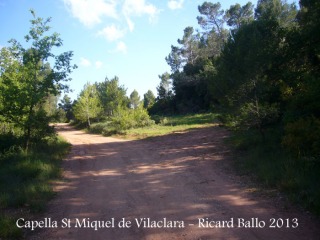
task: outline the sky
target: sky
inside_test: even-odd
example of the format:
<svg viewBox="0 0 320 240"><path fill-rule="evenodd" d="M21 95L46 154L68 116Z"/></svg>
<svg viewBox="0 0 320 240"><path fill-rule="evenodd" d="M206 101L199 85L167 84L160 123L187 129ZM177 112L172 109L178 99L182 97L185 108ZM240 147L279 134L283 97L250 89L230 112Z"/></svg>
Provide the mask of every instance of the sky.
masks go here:
<svg viewBox="0 0 320 240"><path fill-rule="evenodd" d="M34 9L38 17L46 18L53 17L51 22L52 32L58 32L63 41L63 46L55 50L57 54L67 51L74 51L72 63L79 67L71 74L72 81L68 83L73 92L67 94L73 99L76 99L85 84L104 81L106 77L111 80L115 75L119 77L120 84L126 88L128 97L135 88L139 93L142 99L147 90L152 90L156 95L156 88L160 82L159 75L165 72L170 72L170 68L164 59L171 52L171 45L178 45L177 39L182 38L184 29L189 26L200 29L196 19L199 15L198 8L204 1L200 0L76 0L0 0L0 47L9 46L8 41L13 38L25 45L24 36L28 33L32 16L29 10ZM235 3L246 4L247 0L222 0L221 4L223 9L227 9ZM255 6L257 1L251 1Z"/></svg>

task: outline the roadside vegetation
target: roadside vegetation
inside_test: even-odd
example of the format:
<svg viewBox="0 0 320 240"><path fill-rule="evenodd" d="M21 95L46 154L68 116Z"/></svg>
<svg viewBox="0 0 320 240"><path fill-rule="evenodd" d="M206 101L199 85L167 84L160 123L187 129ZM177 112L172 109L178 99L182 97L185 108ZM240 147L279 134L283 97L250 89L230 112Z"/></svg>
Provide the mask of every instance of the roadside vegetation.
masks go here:
<svg viewBox="0 0 320 240"><path fill-rule="evenodd" d="M22 230L17 228L15 223L17 219L22 217L29 218L34 214L44 210L47 203L54 195L51 183L61 176L61 161L69 151L71 145L59 137L51 136L43 140L32 147L26 153L26 150L17 145L8 149L1 151L0 156L0 208L1 212L0 217L0 239L19 239L23 234Z"/></svg>
<svg viewBox="0 0 320 240"><path fill-rule="evenodd" d="M65 52L58 55L53 54L53 49L58 48L62 45L62 41L57 33L51 33L49 23L51 19L38 18L33 10L31 10L32 17L30 30L25 37L26 43L22 44L14 39L9 41L10 47L1 47L0 58L0 239L21 239L24 232L16 227L16 220L21 217L31 218L37 212L44 210L48 200L54 196L51 182L59 177L61 172L60 162L69 149L69 144L62 139L58 137L49 123L63 116L62 111L56 107L60 93L68 88L65 82L69 80L68 76L75 67L71 65L72 52Z"/></svg>
<svg viewBox="0 0 320 240"><path fill-rule="evenodd" d="M320 166L316 158L298 158L294 156L288 151L281 146L281 136L278 130L273 129L266 132L264 138L254 130L243 132L234 132L232 136L228 141L234 149L235 167L240 175L247 175L251 177L253 181L261 183L260 187L265 187L268 189L277 189L286 194L288 198L294 203L320 216L320 187L319 180Z"/></svg>
<svg viewBox="0 0 320 240"><path fill-rule="evenodd" d="M175 115L171 116L161 116L157 115L151 116L153 123L147 126L127 129L120 132L113 128L111 123L98 123L92 124L91 128L88 131L91 133L95 133L102 134L106 136L116 136L121 138L134 139L142 139L150 137L165 135L173 133L187 131L192 129L208 127L218 125L218 114L208 113L202 114Z"/></svg>

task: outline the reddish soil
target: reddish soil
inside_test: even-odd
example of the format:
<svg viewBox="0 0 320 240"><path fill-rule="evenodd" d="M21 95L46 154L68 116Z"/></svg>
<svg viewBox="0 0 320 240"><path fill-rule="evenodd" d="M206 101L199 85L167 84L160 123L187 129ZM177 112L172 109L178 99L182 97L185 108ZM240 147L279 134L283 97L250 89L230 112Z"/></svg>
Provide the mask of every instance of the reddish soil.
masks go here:
<svg viewBox="0 0 320 240"><path fill-rule="evenodd" d="M228 239L232 240L245 239L287 239L294 240L309 239L320 239L319 221L309 214L284 205L279 197L251 193L249 188L243 183L243 177L236 176L231 170L232 155L223 142L228 135L227 131L218 127L205 128L142 140L123 140L95 135L91 135L72 129L69 125L60 124L56 126L59 133L73 145L71 152L63 164L64 171L63 180L55 184L57 195L42 218L49 218L53 221L57 221L57 227L44 228L31 235L30 239L155 239ZM88 220L93 224L97 221L114 221L114 226L107 228L92 228L76 227L77 221ZM148 218L152 221L162 221L157 228L138 227L136 219L140 222L140 218ZM168 221L178 221L175 228L162 228L164 218ZM129 228L119 228L118 223L124 218L132 223ZM214 221L211 228L198 223L205 220ZM63 228L62 219L70 220L70 228ZM272 219L276 219L279 227L271 228ZM256 224L256 220L260 221L260 227L265 221L265 226L260 228ZM221 227L222 221L226 221L225 226ZM247 227L241 224L243 218ZM178 228L182 223L184 227Z"/></svg>

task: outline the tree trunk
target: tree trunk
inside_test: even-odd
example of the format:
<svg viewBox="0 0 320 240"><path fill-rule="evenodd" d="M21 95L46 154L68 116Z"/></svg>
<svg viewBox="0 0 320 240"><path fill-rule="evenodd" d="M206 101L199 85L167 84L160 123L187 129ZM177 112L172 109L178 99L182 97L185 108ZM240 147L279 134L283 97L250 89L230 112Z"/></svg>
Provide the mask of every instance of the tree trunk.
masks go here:
<svg viewBox="0 0 320 240"><path fill-rule="evenodd" d="M89 129L91 125L90 121L90 118L88 117L87 119L88 127Z"/></svg>
<svg viewBox="0 0 320 240"><path fill-rule="evenodd" d="M30 124L27 128L27 131L25 137L25 144L24 148L25 146L25 151L28 152L29 147L30 143L31 133L31 129Z"/></svg>
<svg viewBox="0 0 320 240"><path fill-rule="evenodd" d="M27 124L25 132L25 147L24 145L26 152L28 152L29 144L30 146L31 132L31 124L33 112L33 105L31 104L29 108L28 119L26 124Z"/></svg>

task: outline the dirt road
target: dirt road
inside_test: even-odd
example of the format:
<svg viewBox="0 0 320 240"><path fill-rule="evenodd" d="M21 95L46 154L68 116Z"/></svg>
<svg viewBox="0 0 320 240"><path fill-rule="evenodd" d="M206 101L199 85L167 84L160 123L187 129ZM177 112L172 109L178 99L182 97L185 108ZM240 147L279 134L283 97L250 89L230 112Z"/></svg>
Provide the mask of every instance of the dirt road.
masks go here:
<svg viewBox="0 0 320 240"><path fill-rule="evenodd" d="M144 140L130 141L85 134L66 125L57 125L57 131L73 145L71 154L64 162L64 180L56 184L57 196L50 204L49 209L44 217L56 222L57 226L45 227L31 238L36 239L165 239L276 239L320 239L319 222L308 215L291 209L285 209L274 198L260 197L248 192L245 186L238 181L242 180L224 169L229 163L231 156L223 142L228 132L218 127L202 129ZM123 228L123 218L127 224Z"/></svg>

